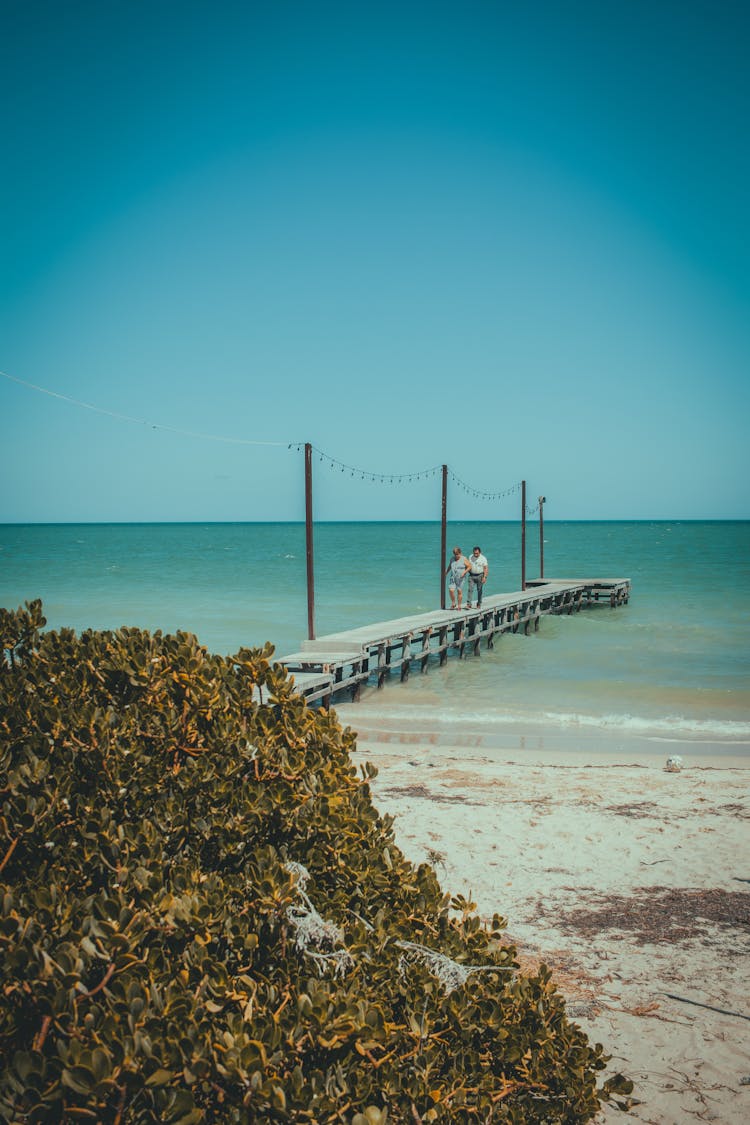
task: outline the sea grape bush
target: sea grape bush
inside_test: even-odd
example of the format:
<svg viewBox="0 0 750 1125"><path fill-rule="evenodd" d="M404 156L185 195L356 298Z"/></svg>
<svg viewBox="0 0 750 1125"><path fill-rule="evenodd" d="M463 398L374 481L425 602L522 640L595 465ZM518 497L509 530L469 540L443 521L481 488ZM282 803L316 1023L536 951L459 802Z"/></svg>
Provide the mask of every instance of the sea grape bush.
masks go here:
<svg viewBox="0 0 750 1125"><path fill-rule="evenodd" d="M108 1121L120 1125L258 1122L344 1122L350 1125L409 1122L582 1122L592 1119L602 1100L627 1091L620 1077L597 1087L606 1058L567 1017L546 969L532 977L519 975L499 917L483 925L469 903L444 897L431 867L410 865L395 845L391 823L371 803L368 765L359 776L348 755L356 737L329 712L308 708L266 645L226 658L210 654L187 633L45 631L40 601L0 613L0 1121L17 1123ZM455 966L482 966L481 971L459 972L448 989L433 969L439 955Z"/></svg>

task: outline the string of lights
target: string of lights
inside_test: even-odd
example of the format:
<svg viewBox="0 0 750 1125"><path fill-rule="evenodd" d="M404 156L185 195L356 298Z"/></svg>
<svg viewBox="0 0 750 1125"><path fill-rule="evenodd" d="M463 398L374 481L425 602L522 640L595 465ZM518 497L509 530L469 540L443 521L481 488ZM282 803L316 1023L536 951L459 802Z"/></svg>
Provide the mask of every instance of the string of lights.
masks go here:
<svg viewBox="0 0 750 1125"><path fill-rule="evenodd" d="M539 496L536 504L532 507L526 505L526 514L529 516L534 516L537 512L541 513L543 506L546 502L546 496Z"/></svg>
<svg viewBox="0 0 750 1125"><path fill-rule="evenodd" d="M396 484L410 483L436 476L441 470L441 466L435 466L409 473L382 473L361 469L341 461L331 456L313 445L312 450L319 460L330 469L373 483ZM288 448L297 452L303 451L305 447L305 442L290 443Z"/></svg>
<svg viewBox="0 0 750 1125"><path fill-rule="evenodd" d="M502 490L496 491L479 490L467 484L463 481L449 468L449 475L455 484L468 494L478 499L492 501L497 501L508 497L519 492L521 487L520 482Z"/></svg>
<svg viewBox="0 0 750 1125"><path fill-rule="evenodd" d="M443 470L440 465L412 472L402 473L380 473L356 467L331 456L312 444L311 449L319 461L333 471L337 471L363 481L386 484L399 484L410 483L436 476ZM452 469L448 468L448 475L455 484L469 495L482 500L497 501L519 492L521 487L520 482L501 490L491 491L476 489L457 476ZM298 452L303 452L306 442L297 442L289 444L289 449Z"/></svg>

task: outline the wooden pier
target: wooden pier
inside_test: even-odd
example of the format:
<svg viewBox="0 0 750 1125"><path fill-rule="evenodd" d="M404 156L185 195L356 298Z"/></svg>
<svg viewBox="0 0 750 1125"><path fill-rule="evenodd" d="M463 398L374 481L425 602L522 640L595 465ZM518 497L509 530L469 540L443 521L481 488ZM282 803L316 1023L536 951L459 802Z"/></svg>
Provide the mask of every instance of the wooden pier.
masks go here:
<svg viewBox="0 0 750 1125"><path fill-rule="evenodd" d="M496 638L507 632L528 634L539 629L541 617L550 614L569 614L598 605L617 606L628 603L631 584L628 578L598 579L530 579L524 591L485 596L481 609L440 610L368 625L302 642L301 651L278 659L293 676L296 688L309 702L320 701L327 707L338 692L349 691L353 700L358 700L362 685L372 678L380 688L392 673L399 671L401 681L406 680L413 668L425 672L431 659L444 664L451 652L461 658L469 654L479 655L482 639L490 650Z"/></svg>

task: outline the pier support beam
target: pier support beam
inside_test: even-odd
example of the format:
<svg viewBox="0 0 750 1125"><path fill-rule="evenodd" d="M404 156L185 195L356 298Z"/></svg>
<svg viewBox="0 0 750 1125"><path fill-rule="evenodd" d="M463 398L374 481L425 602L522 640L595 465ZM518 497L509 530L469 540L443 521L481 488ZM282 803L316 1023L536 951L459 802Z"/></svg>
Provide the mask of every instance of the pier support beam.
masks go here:
<svg viewBox="0 0 750 1125"><path fill-rule="evenodd" d="M441 667L447 662L448 654L448 643L447 639L448 631L448 627L441 627L439 631L439 663Z"/></svg>
<svg viewBox="0 0 750 1125"><path fill-rule="evenodd" d="M430 639L432 631L429 627L428 629L424 631L422 639L421 672L426 672L431 649L430 644Z"/></svg>
<svg viewBox="0 0 750 1125"><path fill-rule="evenodd" d="M386 653L386 646L382 644L378 646L377 684L378 688L382 688L388 671L388 663Z"/></svg>
<svg viewBox="0 0 750 1125"><path fill-rule="evenodd" d="M402 648L401 681L404 682L409 679L411 656L411 634L407 634L403 639Z"/></svg>

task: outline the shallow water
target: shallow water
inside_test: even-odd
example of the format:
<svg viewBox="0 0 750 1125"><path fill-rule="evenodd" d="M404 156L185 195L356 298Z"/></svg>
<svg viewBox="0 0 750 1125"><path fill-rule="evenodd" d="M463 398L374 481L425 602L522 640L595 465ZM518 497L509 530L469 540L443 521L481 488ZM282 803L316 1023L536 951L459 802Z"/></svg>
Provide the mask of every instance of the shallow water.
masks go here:
<svg viewBox="0 0 750 1125"><path fill-rule="evenodd" d="M519 722L527 729L598 730L658 738L748 744L750 733L750 523L744 522L545 522L545 574L549 577L631 577L634 587L629 605L613 610L603 605L570 617L545 618L537 635L506 635L478 659L455 660L379 692L367 692L363 707L376 707L381 720L409 726L438 722L447 732L468 729L490 739ZM10 609L35 596L43 599L49 627L110 628L128 625L194 632L209 649L226 653L271 639L280 654L297 649L307 627L304 525L298 524L136 524L132 525L5 525L0 527L0 604ZM316 621L318 635L433 608L439 604L440 526L434 523L336 523L315 525ZM517 522L450 524L447 539L467 552L478 543L490 562L488 594L520 589L520 530ZM538 526L528 526L527 577L538 575Z"/></svg>

